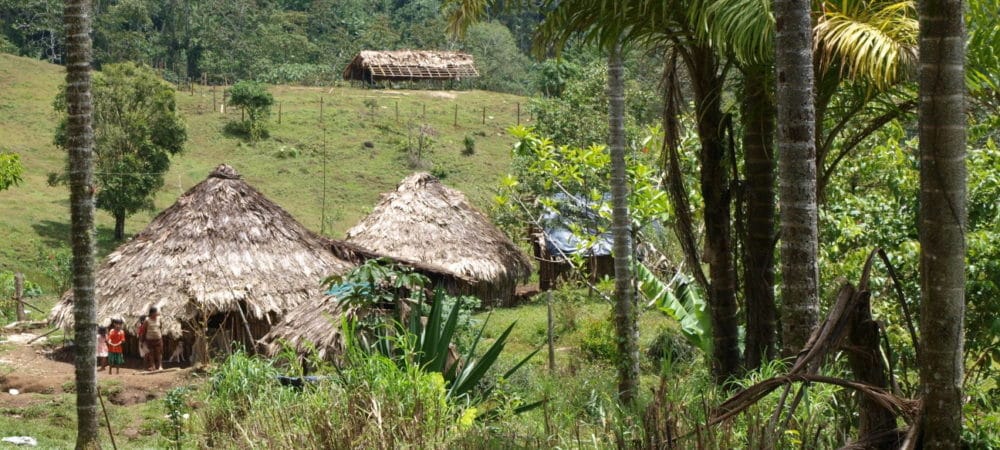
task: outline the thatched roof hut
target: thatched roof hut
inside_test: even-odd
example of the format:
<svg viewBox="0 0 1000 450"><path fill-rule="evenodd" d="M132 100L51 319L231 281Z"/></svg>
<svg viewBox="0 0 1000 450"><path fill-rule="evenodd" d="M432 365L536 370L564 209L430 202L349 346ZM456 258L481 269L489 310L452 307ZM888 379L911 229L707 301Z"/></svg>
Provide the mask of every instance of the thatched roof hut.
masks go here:
<svg viewBox="0 0 1000 450"><path fill-rule="evenodd" d="M384 80L395 81L438 80L456 80L480 76L474 65L473 57L465 53L445 51L413 51L409 50L393 51L372 51L366 50L357 54L343 72L343 79L371 82Z"/></svg>
<svg viewBox="0 0 1000 450"><path fill-rule="evenodd" d="M444 186L438 179L427 173L415 173L402 181L395 191L384 194L371 213L347 232L346 240L372 251L395 258L421 262L440 267L469 281L460 283L450 293L474 295L480 298L485 306L512 305L517 283L528 278L532 269L530 260L502 231L495 227L485 215L471 204L461 192Z"/></svg>
<svg viewBox="0 0 1000 450"><path fill-rule="evenodd" d="M213 319L213 328L230 329L232 340L251 342L262 336L279 317L297 304L322 298L321 280L328 275L347 271L353 264L334 255L329 248L330 241L309 231L285 211L241 179L234 169L221 164L207 178L180 197L175 204L163 211L143 230L108 256L99 268L96 281L99 322L105 323L116 316L125 319L126 330L134 335L137 316L145 315L150 306L159 306L165 334L176 340L204 314ZM50 318L55 325L67 327L72 323L73 293L69 290L54 308ZM253 336L245 336L240 310L249 323Z"/></svg>

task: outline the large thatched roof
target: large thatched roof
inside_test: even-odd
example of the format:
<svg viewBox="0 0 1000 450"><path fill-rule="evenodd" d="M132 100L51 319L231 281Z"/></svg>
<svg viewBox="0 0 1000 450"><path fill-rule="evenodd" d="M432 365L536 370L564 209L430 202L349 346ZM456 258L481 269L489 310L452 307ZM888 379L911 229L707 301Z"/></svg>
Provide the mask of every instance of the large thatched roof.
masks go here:
<svg viewBox="0 0 1000 450"><path fill-rule="evenodd" d="M482 285L502 285L511 290L518 280L526 279L531 274L531 262L508 237L491 223L487 216L473 206L461 192L444 186L438 179L427 173L415 173L402 181L395 191L384 194L371 213L347 232L346 240L367 249L396 258L433 264Z"/></svg>
<svg viewBox="0 0 1000 450"><path fill-rule="evenodd" d="M413 80L432 79L441 80L477 77L480 75L474 65L473 56L464 53L445 51L413 51L409 50L393 51L366 51L359 52L345 69L343 75L345 80L377 81L382 80Z"/></svg>
<svg viewBox="0 0 1000 450"><path fill-rule="evenodd" d="M311 232L292 218L289 214L241 179L234 169L221 164L209 176L178 199L176 203L159 214L146 228L107 257L99 269L96 279L99 322L105 322L114 317L122 317L130 331L139 315L144 315L150 306L159 305L166 334L175 337L180 335L183 321L194 317L202 308L208 315L236 311L241 303L247 316L261 320L284 314L288 309L305 301L314 301L322 297L321 280L332 273L342 273L351 267L350 263L336 257L329 249L329 241ZM56 325L69 326L72 321L72 290L53 309L51 319Z"/></svg>

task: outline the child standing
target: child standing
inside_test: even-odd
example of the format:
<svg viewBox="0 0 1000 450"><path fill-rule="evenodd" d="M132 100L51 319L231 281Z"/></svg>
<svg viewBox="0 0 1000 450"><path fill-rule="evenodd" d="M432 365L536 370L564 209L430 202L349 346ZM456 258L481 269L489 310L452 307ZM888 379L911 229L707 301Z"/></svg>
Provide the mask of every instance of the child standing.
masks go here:
<svg viewBox="0 0 1000 450"><path fill-rule="evenodd" d="M108 342L109 362L111 366L109 369L109 375L115 368L120 375L120 367L124 364L123 351L123 344L125 340L125 334L122 328L124 322L120 319L113 319L111 325L111 329L108 334L107 341Z"/></svg>
<svg viewBox="0 0 1000 450"><path fill-rule="evenodd" d="M107 366L108 353L107 332L107 328L102 326L97 329L98 334L97 343L97 355L99 368L98 371L103 371Z"/></svg>

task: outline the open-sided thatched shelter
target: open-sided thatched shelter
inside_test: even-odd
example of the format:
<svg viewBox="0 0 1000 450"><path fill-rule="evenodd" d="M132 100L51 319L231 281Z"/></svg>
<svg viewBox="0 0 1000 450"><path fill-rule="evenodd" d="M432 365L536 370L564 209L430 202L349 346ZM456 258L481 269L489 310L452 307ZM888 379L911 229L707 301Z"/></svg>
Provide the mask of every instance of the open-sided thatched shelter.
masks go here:
<svg viewBox="0 0 1000 450"><path fill-rule="evenodd" d="M438 179L427 173L415 173L402 181L395 191L384 194L371 213L347 232L346 240L369 250L395 258L431 264L444 269L465 279L449 291L454 294L465 294L478 296L485 306L509 305L513 303L516 285L530 276L532 263L522 251L460 192L442 185Z"/></svg>
<svg viewBox="0 0 1000 450"><path fill-rule="evenodd" d="M409 50L393 51L372 51L366 50L357 54L345 69L343 75L345 80L364 81L370 83L379 81L458 80L465 78L479 77L479 74L474 65L473 56L464 53L445 51L413 51Z"/></svg>
<svg viewBox="0 0 1000 450"><path fill-rule="evenodd" d="M96 285L99 323L106 323L113 317L124 318L127 333L134 334L137 318L154 305L159 307L165 335L173 342L184 342L189 349L193 340L190 331L198 328L205 317L211 330L221 330L222 344L237 340L251 346L289 309L301 303L322 298L321 280L328 275L347 271L352 265L330 251L328 240L311 232L292 218L289 214L241 179L234 169L221 164L204 180L179 198L176 203L159 214L146 228L107 257L98 270ZM73 296L70 290L54 308L50 318L58 326L71 327Z"/></svg>

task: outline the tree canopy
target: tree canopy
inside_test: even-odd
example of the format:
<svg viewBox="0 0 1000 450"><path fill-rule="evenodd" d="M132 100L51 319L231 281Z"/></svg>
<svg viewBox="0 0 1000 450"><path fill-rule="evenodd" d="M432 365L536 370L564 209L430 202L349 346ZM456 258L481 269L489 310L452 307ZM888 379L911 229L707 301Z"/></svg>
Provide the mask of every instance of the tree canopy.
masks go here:
<svg viewBox="0 0 1000 450"><path fill-rule="evenodd" d="M153 195L164 184L164 175L170 165L170 157L182 151L187 137L185 126L176 110L173 87L161 80L153 70L133 63L107 64L103 71L94 75L94 105L96 206L112 214L115 219L115 239L124 239L124 219L139 211L153 209ZM55 141L61 148L67 145L65 118L57 127ZM60 94L56 100L56 108L63 111L66 107L64 94ZM49 178L53 181L64 180L64 176L56 174Z"/></svg>

